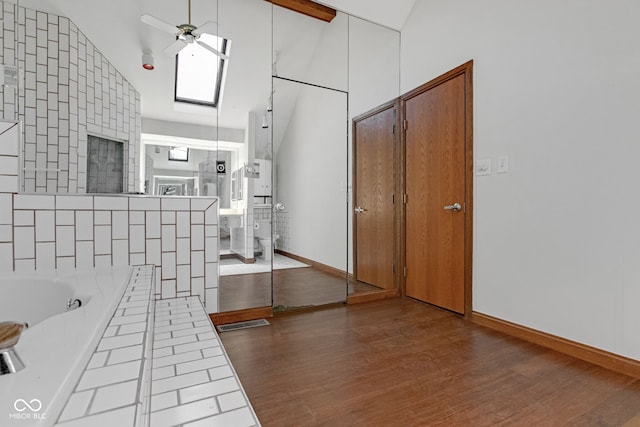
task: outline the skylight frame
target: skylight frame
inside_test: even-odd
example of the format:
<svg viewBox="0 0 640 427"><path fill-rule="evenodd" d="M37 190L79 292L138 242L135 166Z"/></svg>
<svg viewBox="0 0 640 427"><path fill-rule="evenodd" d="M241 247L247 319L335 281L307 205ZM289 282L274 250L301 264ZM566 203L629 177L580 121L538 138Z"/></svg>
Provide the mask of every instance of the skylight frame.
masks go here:
<svg viewBox="0 0 640 427"><path fill-rule="evenodd" d="M188 47L176 55L175 62L174 100L174 102L209 107L214 108L218 108L221 99L223 82L228 60L217 56L203 48L199 51L205 53L215 56L218 62L216 78L213 98L211 101L202 99L196 99L178 95L178 87L180 62L179 57L180 53L184 52L190 47ZM220 43L216 43L215 48L220 47L220 52L228 56L229 40L221 37L217 37Z"/></svg>

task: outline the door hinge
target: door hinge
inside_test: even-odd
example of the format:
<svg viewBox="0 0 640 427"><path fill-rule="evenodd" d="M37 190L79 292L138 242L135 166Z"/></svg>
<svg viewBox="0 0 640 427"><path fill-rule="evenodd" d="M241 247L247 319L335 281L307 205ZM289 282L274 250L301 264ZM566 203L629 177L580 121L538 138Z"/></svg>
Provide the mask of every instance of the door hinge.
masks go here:
<svg viewBox="0 0 640 427"><path fill-rule="evenodd" d="M392 127L392 134L395 134L396 132L396 127L395 123Z"/></svg>
<svg viewBox="0 0 640 427"><path fill-rule="evenodd" d="M392 264L392 274L395 274L395 264Z"/></svg>
<svg viewBox="0 0 640 427"><path fill-rule="evenodd" d="M407 277L407 270L406 265L403 269L403 277L407 278L405 277Z"/></svg>
<svg viewBox="0 0 640 427"><path fill-rule="evenodd" d="M408 196L405 192L403 195L403 204L407 204L408 198Z"/></svg>
<svg viewBox="0 0 640 427"><path fill-rule="evenodd" d="M405 119L403 122L403 129L406 130L408 129L408 121Z"/></svg>

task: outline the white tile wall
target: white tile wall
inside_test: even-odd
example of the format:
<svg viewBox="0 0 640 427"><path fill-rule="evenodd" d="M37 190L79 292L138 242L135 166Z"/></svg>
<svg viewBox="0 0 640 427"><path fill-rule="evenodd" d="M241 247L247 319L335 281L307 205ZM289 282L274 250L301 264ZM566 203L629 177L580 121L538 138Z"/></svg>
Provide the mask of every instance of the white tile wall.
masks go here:
<svg viewBox="0 0 640 427"><path fill-rule="evenodd" d="M129 204L129 211L160 211L160 197L149 197L147 198L136 198L130 199Z"/></svg>
<svg viewBox="0 0 640 427"><path fill-rule="evenodd" d="M13 198L11 194L0 194L0 224L13 224Z"/></svg>
<svg viewBox="0 0 640 427"><path fill-rule="evenodd" d="M13 238L12 231L12 226L10 225L0 225L0 242L12 242Z"/></svg>
<svg viewBox="0 0 640 427"><path fill-rule="evenodd" d="M18 211L14 212L14 226L34 226L34 211L30 210L28 211Z"/></svg>
<svg viewBox="0 0 640 427"><path fill-rule="evenodd" d="M140 128L140 98L137 92L68 18L21 7L3 0L0 12L6 14L2 22L2 38L5 42L0 45L0 64L18 64L25 73L24 83L19 90L0 88L0 118L11 120L19 118L24 121L24 167L49 170L46 172L26 171L23 186L25 191L84 193L86 188L86 165L87 133L129 141L125 146L125 190L134 192L137 188ZM17 180L0 173L0 184L5 191L18 192ZM0 151L0 166L5 159ZM15 49L16 39L18 47L17 56Z"/></svg>
<svg viewBox="0 0 640 427"><path fill-rule="evenodd" d="M35 246L34 227L24 227L14 226L14 253L16 259L31 259L35 258Z"/></svg>
<svg viewBox="0 0 640 427"><path fill-rule="evenodd" d="M75 214L75 227L76 239L80 241L84 240L86 241L90 241L94 239L94 216L92 211L76 211Z"/></svg>
<svg viewBox="0 0 640 427"><path fill-rule="evenodd" d="M194 211L199 215L191 215L192 211L135 211L105 210L95 211L86 209L95 204L94 196L56 196L11 194L0 193L0 209L7 209L11 214L0 211L0 232L0 271L18 270L27 271L50 269L69 270L99 266L155 264L158 268L159 276L156 297L171 298L178 296L199 296L206 304L207 310L212 313L218 311L217 290L218 284L217 237L203 237L204 230L217 227L217 205L216 199L201 199L198 204L189 204L190 198L183 198L179 204L163 204L170 207L205 207L206 211ZM95 196L104 205L107 199L113 199L116 207L130 206L139 209L160 207L160 198L152 198L150 203L145 196ZM185 237L177 238L178 221L171 221L177 214L183 219L204 218L206 224L187 224L181 232ZM161 225L161 218L170 222Z"/></svg>

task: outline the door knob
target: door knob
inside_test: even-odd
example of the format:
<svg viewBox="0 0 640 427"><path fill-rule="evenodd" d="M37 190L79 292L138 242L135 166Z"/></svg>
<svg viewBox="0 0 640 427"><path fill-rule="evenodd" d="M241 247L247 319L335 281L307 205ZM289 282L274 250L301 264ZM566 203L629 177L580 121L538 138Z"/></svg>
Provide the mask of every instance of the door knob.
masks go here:
<svg viewBox="0 0 640 427"><path fill-rule="evenodd" d="M452 210L456 212L461 210L462 208L461 204L457 203L455 203L452 205L444 206L444 210Z"/></svg>
<svg viewBox="0 0 640 427"><path fill-rule="evenodd" d="M360 207L356 207L354 210L356 214L365 212L366 211L368 210Z"/></svg>

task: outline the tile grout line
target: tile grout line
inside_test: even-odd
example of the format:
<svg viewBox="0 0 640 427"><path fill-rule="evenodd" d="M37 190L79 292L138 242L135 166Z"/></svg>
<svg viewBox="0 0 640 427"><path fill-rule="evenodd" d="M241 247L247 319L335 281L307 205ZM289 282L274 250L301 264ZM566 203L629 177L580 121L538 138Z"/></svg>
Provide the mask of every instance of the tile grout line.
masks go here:
<svg viewBox="0 0 640 427"><path fill-rule="evenodd" d="M152 317L150 312L153 302L150 297L152 286L142 285L149 288L143 292L147 292L147 298L149 299L147 316L145 317L147 325L141 342L142 346L142 358L134 359L110 365L109 361L113 356L112 351L134 347L141 344L119 347L98 351L103 339L119 337L116 335L104 336L113 325L118 332L123 324L111 325L112 321L117 317L127 317L116 315L122 303L129 301L131 291L141 287L141 281L153 282L153 272L147 273L151 266L136 266L131 267L127 283L114 312L107 323L100 339L88 360L83 373L79 378L72 392L58 417L55 425L63 426L68 422L76 421L86 417L92 417L129 407L134 407L134 417L145 416L139 414L141 404L140 394L142 390L141 383L145 377L143 371L145 367L145 347L148 347L146 337ZM99 390L108 387L129 382L137 380L135 398L133 402L104 410L96 413L91 413ZM87 372L96 372L100 369L110 368L133 363L137 360L139 361L138 373L137 378L124 379L119 381L90 387L82 390L77 389ZM84 409L82 415L74 416L61 421L73 396L88 392L92 393L90 400ZM87 368L95 355L101 353L107 353L104 363L100 366L93 368ZM147 409L150 410L150 396ZM132 334L124 334L128 336ZM150 347L146 349L150 351Z"/></svg>
<svg viewBox="0 0 640 427"><path fill-rule="evenodd" d="M196 402L214 399L218 413L213 416L227 414L242 408L247 408L254 420L255 424L259 425L257 419L239 379L210 320L206 318L208 325L208 330L204 332L203 327L198 327L199 332L191 334L191 338L196 340L182 344L171 344L163 348L169 348L171 353L158 358L154 358L154 361L168 357L195 352L199 357L193 360L173 363L159 368L160 369L170 367L175 375L156 380L157 381L169 379L173 380L183 375L194 375L201 373L206 375L207 381L203 382L199 381L180 387L155 393L152 396L167 395L175 397L176 404L152 412L152 416L156 413ZM157 304L156 309L163 312L170 323L166 327L178 326L171 323L174 317L182 314L195 312L196 307L203 311L202 303L195 297L181 297L173 301L163 300ZM237 389L227 390L219 394L214 394L184 403L181 391L194 387L200 387L206 384L232 379ZM178 374L178 367L190 363L216 359L223 360L223 364L194 371ZM244 405L224 412L218 397L238 392L242 397ZM183 319L191 319L180 323L190 325L184 328L179 326L178 331L194 328L196 323L204 321L204 318L190 316ZM205 347L176 353L176 347L195 343L207 343ZM180 421L179 425L205 419L211 418L212 415L208 415L194 414L194 418ZM228 369L228 375L213 379L212 369L224 368ZM218 349L219 353L207 357L205 350Z"/></svg>

